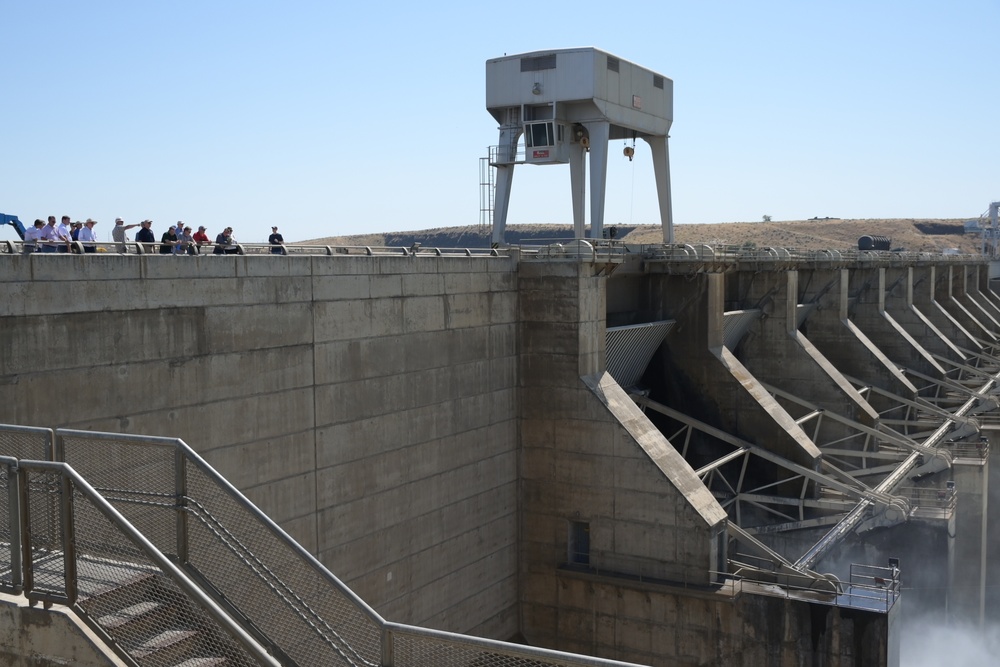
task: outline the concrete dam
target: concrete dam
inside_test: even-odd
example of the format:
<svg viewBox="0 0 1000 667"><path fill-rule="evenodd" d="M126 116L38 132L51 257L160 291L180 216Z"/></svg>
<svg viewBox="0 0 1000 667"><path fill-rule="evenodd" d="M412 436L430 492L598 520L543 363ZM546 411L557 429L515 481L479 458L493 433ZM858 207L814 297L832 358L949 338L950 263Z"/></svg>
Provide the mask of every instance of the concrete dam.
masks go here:
<svg viewBox="0 0 1000 667"><path fill-rule="evenodd" d="M337 590L385 622L365 653L342 620L327 622L336 659L298 659L275 609L258 618L238 610L240 591L205 585L184 595L223 619L222 629L265 657L250 664L450 664L859 665L900 665L901 634L916 616L980 626L1000 613L986 586L997 576L988 469L998 403L1000 299L989 287L990 264L980 257L667 245L640 246L593 240L489 250L377 249L187 258L126 254L0 255L0 417L4 477L7 514L27 517L28 531L8 530L7 561L0 650L10 664L118 664L132 654L107 649L126 612L93 611L112 586L86 588L93 563L121 569L135 548L71 559L66 548L40 546L47 530L57 542L85 512L52 499L113 507L145 537L128 538L184 582L257 561L261 546L230 567L198 561L202 541L254 542L231 528L198 538L201 466L175 478L182 457L168 453L154 475L144 452L177 437L257 507L337 582L304 579L292 601ZM478 641L476 657L408 659L401 637L422 637L419 627L443 631L435 646ZM109 545L108 531L80 527L68 544L83 552L92 533ZM275 578L292 569L290 557L266 569ZM515 658L517 644L539 648L538 656ZM37 436L50 445L30 451L24 441ZM155 514L158 501L185 512ZM51 481L71 477L74 494ZM124 447L132 437L147 449Z"/></svg>

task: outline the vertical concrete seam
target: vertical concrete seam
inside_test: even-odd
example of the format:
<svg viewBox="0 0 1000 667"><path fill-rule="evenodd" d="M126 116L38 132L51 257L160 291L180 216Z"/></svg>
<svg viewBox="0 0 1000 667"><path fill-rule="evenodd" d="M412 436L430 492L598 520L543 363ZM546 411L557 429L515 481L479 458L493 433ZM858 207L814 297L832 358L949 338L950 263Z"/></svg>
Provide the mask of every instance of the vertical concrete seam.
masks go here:
<svg viewBox="0 0 1000 667"><path fill-rule="evenodd" d="M522 554L524 547L523 522L524 502L522 417L523 419L522 390L522 318L521 301L522 291L519 283L520 273L519 255L514 261L513 273L514 303L514 353L516 361L513 389L516 393L515 400L515 427L514 431L516 460L516 472L517 476L515 494L516 498L515 515L516 526L515 531L517 543L516 548L517 555L515 570L516 608L518 632L524 635L525 626L524 609L524 578L522 574L523 565Z"/></svg>
<svg viewBox="0 0 1000 667"><path fill-rule="evenodd" d="M314 549L316 558L320 559L320 510L319 506L320 490L320 471L318 467L318 453L319 439L317 431L317 417L318 413L316 380L317 376L316 369L317 360L316 347L316 327L315 298L316 262L318 258L312 257L310 261L310 292L309 296L311 328L311 354L312 358L310 382L313 406L312 423L310 431L312 435L313 478L314 490L313 498L314 508L313 515Z"/></svg>

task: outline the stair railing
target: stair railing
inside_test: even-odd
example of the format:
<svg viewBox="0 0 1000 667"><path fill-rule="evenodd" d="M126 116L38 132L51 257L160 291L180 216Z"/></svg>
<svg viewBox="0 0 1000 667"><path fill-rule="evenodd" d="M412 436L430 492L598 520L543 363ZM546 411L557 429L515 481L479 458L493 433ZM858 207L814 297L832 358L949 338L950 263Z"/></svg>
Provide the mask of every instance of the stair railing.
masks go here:
<svg viewBox="0 0 1000 667"><path fill-rule="evenodd" d="M280 667L278 662L195 583L68 464L48 461L17 460L11 457L0 457L0 477L8 488L10 501L6 517L11 527L11 548L20 551L23 570L23 593L32 603L61 604L72 608L126 664L142 667L155 652L143 650L142 643L149 636L126 623L115 624L101 623L102 604L113 594L125 608L150 601L141 592L154 582L159 604L170 604L175 619L199 638L194 648L203 656L225 658L230 665ZM145 588L135 586L142 581Z"/></svg>
<svg viewBox="0 0 1000 667"><path fill-rule="evenodd" d="M381 665L384 620L361 599L180 439L101 433L60 429L56 431L55 458L68 462L163 551L176 557L183 570L203 584L221 606L244 621L246 629L286 663L300 665L340 664L375 667Z"/></svg>
<svg viewBox="0 0 1000 667"><path fill-rule="evenodd" d="M282 666L341 665L377 667L456 667L474 664L490 667L640 667L635 664L495 641L386 621L180 439L61 429L56 431L52 457L68 466L74 480L86 481L86 487L139 536L197 591L195 599L212 601L213 611L239 624L246 640L257 643ZM10 435L20 436L25 427L0 425L0 453L5 453ZM106 540L103 533L87 529L86 533L99 559L99 548ZM47 594L54 595L60 590L57 582ZM11 585L0 577L0 588ZM76 576L67 569L65 577Z"/></svg>

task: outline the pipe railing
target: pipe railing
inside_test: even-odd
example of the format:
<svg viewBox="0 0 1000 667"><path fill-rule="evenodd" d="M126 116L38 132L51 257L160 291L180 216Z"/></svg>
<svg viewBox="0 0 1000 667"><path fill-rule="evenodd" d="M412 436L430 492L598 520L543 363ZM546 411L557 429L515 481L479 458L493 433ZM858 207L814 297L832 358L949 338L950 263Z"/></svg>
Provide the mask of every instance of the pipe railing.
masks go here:
<svg viewBox="0 0 1000 667"><path fill-rule="evenodd" d="M130 525L192 581L253 640L287 665L335 664L407 667L431 663L411 661L393 646L397 637L419 636L432 643L437 665L466 665L465 656L476 654L476 664L490 666L594 665L620 667L626 663L498 642L485 646L471 637L397 624L389 624L186 445L178 439L60 429L55 432L54 457L87 482ZM0 453L4 453L8 438L25 438L23 427L0 427ZM58 592L60 584L52 582L67 571L39 570L48 588ZM46 429L34 429L28 435L39 440ZM52 535L51 525L35 532Z"/></svg>
<svg viewBox="0 0 1000 667"><path fill-rule="evenodd" d="M405 256L462 257L498 257L507 256L506 249L466 247L457 248L441 247L427 247L417 244L406 246L373 246L294 244L275 245L263 243L239 243L227 246L211 243L190 245L190 249L180 253L160 253L162 243L126 242L83 242L75 241L70 244L47 242L37 244L34 251L25 252L25 244L21 241L7 241L0 245L0 254L42 256L63 256L132 254L163 257L247 255L264 256L311 256L320 255ZM70 252L58 251L59 247L70 248ZM53 248L50 252L41 251L43 247Z"/></svg>
<svg viewBox="0 0 1000 667"><path fill-rule="evenodd" d="M11 505L7 509L12 531L11 549L20 551L24 594L31 602L57 603L69 606L129 665L156 664L151 653L143 650L143 641L147 639L128 624L103 622L109 581L122 581L118 605L150 603L148 592L155 585L157 603L171 606L171 621L198 631L196 650L207 653L206 658L224 658L231 665L280 667L277 661L176 564L158 549L81 476L65 463L0 457L1 476L10 486ZM143 586L127 587L142 578Z"/></svg>

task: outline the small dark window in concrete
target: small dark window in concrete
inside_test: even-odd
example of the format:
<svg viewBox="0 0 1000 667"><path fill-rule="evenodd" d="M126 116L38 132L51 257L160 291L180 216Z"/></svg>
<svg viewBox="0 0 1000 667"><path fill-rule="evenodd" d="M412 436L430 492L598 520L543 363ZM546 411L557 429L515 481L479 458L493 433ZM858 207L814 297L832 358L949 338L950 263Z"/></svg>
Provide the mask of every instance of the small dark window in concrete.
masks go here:
<svg viewBox="0 0 1000 667"><path fill-rule="evenodd" d="M590 561L590 531L589 522L577 521L570 521L569 526L568 553L568 563L578 565L589 565Z"/></svg>

